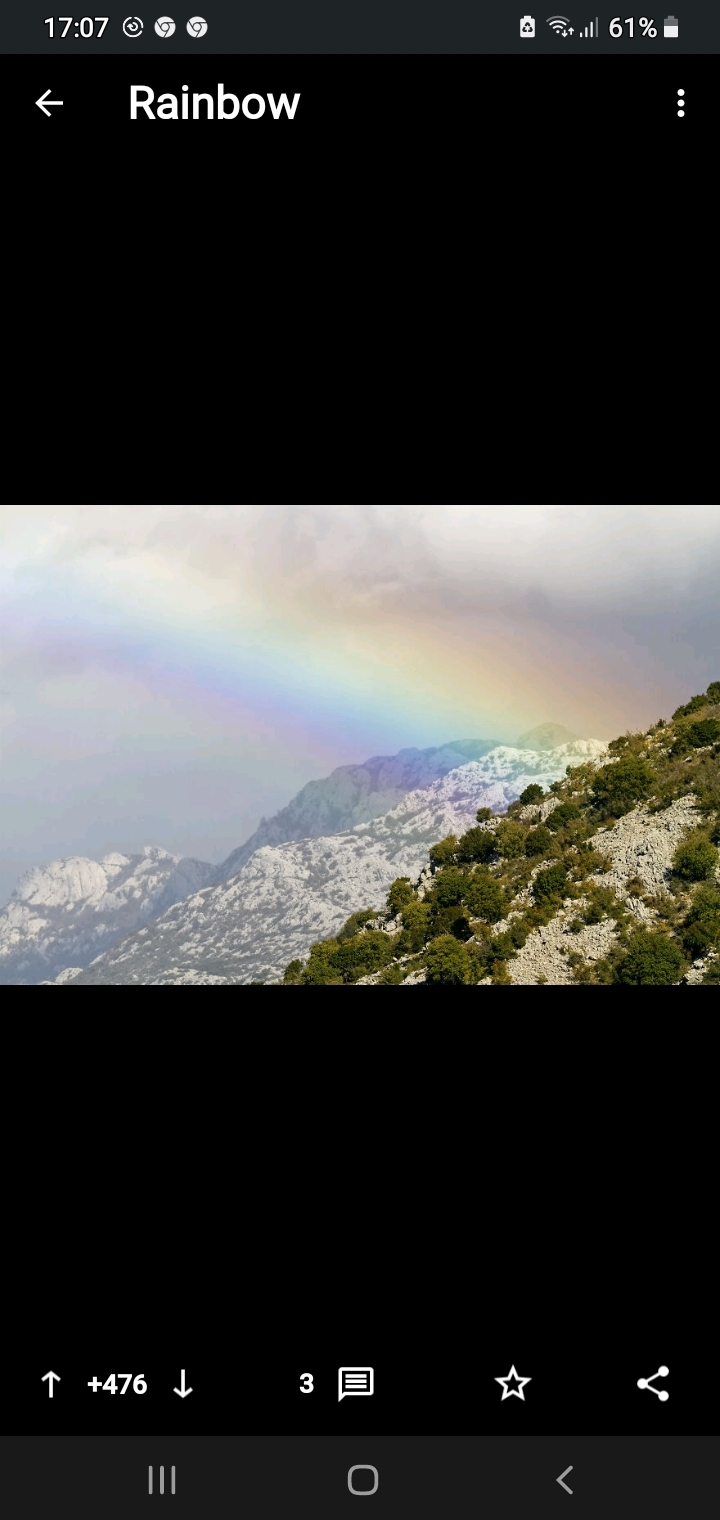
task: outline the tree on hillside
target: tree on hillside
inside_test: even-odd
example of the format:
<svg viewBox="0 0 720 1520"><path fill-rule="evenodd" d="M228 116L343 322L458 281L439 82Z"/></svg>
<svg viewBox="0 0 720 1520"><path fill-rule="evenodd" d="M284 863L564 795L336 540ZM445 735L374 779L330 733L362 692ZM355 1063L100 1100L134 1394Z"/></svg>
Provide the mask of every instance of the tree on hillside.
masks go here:
<svg viewBox="0 0 720 1520"><path fill-rule="evenodd" d="M676 874L682 881L700 881L709 879L713 876L718 863L718 850L702 830L696 829L677 848L673 857L673 867Z"/></svg>
<svg viewBox="0 0 720 1520"><path fill-rule="evenodd" d="M629 812L634 805L649 794L654 781L654 772L647 762L634 755L630 755L603 767L597 772L592 789L594 807L601 816L620 817Z"/></svg>
<svg viewBox="0 0 720 1520"><path fill-rule="evenodd" d="M462 835L457 843L457 858L462 862L487 861L495 854L497 849L495 834L479 827L471 828Z"/></svg>
<svg viewBox="0 0 720 1520"><path fill-rule="evenodd" d="M617 982L628 985L670 985L678 982L684 967L683 956L678 946L664 933L641 928L633 935L626 953L618 963L615 974Z"/></svg>
<svg viewBox="0 0 720 1520"><path fill-rule="evenodd" d="M532 783L526 787L517 800L524 805L530 804L541 800L544 794L542 786Z"/></svg>
<svg viewBox="0 0 720 1520"><path fill-rule="evenodd" d="M462 943L451 935L444 935L432 941L426 955L427 979L429 983L462 984L469 982L472 964L467 951Z"/></svg>

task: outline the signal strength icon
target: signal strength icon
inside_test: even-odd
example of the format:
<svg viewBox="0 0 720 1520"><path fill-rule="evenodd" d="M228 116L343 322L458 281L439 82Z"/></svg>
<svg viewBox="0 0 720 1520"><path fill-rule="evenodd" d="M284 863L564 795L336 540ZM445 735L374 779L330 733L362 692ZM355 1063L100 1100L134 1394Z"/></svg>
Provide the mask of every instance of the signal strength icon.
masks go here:
<svg viewBox="0 0 720 1520"><path fill-rule="evenodd" d="M569 18L557 15L547 18L547 24L558 34L565 32L570 25Z"/></svg>

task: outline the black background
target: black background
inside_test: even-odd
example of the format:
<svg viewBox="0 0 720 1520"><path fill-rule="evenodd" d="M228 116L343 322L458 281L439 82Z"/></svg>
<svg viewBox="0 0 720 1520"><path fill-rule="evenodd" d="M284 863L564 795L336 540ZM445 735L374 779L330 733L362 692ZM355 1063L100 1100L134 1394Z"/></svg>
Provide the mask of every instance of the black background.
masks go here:
<svg viewBox="0 0 720 1520"><path fill-rule="evenodd" d="M545 59L537 66L510 58L338 58L142 59L85 57L6 59L2 94L5 140L13 143L6 184L12 326L7 345L13 384L8 420L18 499L91 502L304 501L443 501L446 497L589 501L704 499L705 486L687 484L688 438L661 425L662 404L677 388L676 349L708 332L701 311L693 325L689 303L710 300L714 167L714 66L710 58ZM295 121L130 122L129 82L214 92L220 80L228 91L302 94ZM699 388L691 421L698 441L711 437L711 390ZM34 103L47 89L65 104L46 118ZM685 89L685 118L677 117L677 88ZM580 491L575 452L584 460Z"/></svg>

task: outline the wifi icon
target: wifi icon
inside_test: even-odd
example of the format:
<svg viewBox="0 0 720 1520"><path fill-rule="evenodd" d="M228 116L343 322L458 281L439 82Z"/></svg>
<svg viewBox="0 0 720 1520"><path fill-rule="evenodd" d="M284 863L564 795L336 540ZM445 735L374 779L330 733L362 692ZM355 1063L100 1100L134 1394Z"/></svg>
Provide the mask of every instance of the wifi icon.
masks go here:
<svg viewBox="0 0 720 1520"><path fill-rule="evenodd" d="M565 31L570 26L569 18L557 15L547 19L547 24L558 34Z"/></svg>

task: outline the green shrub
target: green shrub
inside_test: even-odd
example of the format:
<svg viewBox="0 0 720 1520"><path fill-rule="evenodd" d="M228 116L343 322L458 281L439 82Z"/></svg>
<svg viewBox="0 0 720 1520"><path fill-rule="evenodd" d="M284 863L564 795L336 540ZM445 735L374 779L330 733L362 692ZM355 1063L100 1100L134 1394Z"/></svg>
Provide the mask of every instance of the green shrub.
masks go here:
<svg viewBox="0 0 720 1520"><path fill-rule="evenodd" d="M427 899L433 908L437 905L442 908L461 903L468 879L457 866L449 866L436 873L432 890Z"/></svg>
<svg viewBox="0 0 720 1520"><path fill-rule="evenodd" d="M712 886L701 886L695 891L690 909L686 918L686 924L701 919L717 917L720 926L720 889Z"/></svg>
<svg viewBox="0 0 720 1520"><path fill-rule="evenodd" d="M285 969L283 980L283 984L299 984L301 980L301 976L304 964L302 960L296 959L290 962Z"/></svg>
<svg viewBox="0 0 720 1520"><path fill-rule="evenodd" d="M318 985L342 983L343 978L332 962L332 954L338 947L338 940L334 938L311 945L309 957L301 976L301 984L306 985Z"/></svg>
<svg viewBox="0 0 720 1520"><path fill-rule="evenodd" d="M377 910L369 908L357 912L350 916L338 933L336 937L338 942L342 942L355 936L358 932L368 921L377 917Z"/></svg>
<svg viewBox="0 0 720 1520"><path fill-rule="evenodd" d="M495 833L477 827L470 829L460 837L457 846L457 858L463 862L480 861L485 861L491 858L496 852Z"/></svg>
<svg viewBox="0 0 720 1520"><path fill-rule="evenodd" d="M669 758L676 759L685 755L690 747L685 731L681 731L677 736L673 742L669 750Z"/></svg>
<svg viewBox="0 0 720 1520"><path fill-rule="evenodd" d="M350 983L388 963L392 959L397 943L397 938L376 930L340 940L339 936L311 945L309 959L300 977L300 982L305 985L314 985Z"/></svg>
<svg viewBox="0 0 720 1520"><path fill-rule="evenodd" d="M712 744L720 738L720 722L712 718L691 723L686 731L686 737L689 744L696 748Z"/></svg>
<svg viewBox="0 0 720 1520"><path fill-rule="evenodd" d="M540 901L562 896L567 884L567 875L563 866L559 864L540 871L534 879L533 886L535 898Z"/></svg>
<svg viewBox="0 0 720 1520"><path fill-rule="evenodd" d="M588 874L598 872L603 873L612 869L612 857L582 843L578 846L579 856L575 863L575 868L580 874L581 878Z"/></svg>
<svg viewBox="0 0 720 1520"><path fill-rule="evenodd" d="M673 857L673 865L676 875L683 881L699 881L711 878L718 863L718 850L703 831L697 829L687 839L678 846Z"/></svg>
<svg viewBox="0 0 720 1520"><path fill-rule="evenodd" d="M436 984L465 984L469 982L471 973L471 960L465 947L451 935L443 935L431 942L426 955L427 981Z"/></svg>
<svg viewBox="0 0 720 1520"><path fill-rule="evenodd" d="M414 900L414 893L409 877L398 878L392 883L387 896L387 908L390 914L394 917L409 901Z"/></svg>
<svg viewBox="0 0 720 1520"><path fill-rule="evenodd" d="M563 828L570 822L581 816L579 807L575 804L568 801L560 805L550 813L546 822L547 828L552 831L555 832Z"/></svg>
<svg viewBox="0 0 720 1520"><path fill-rule="evenodd" d="M461 941L465 941L471 938L473 932L466 910L455 907L449 907L436 914L431 923L431 938L435 938L446 934L450 934Z"/></svg>
<svg viewBox="0 0 720 1520"><path fill-rule="evenodd" d="M451 834L441 841L430 848L429 853L429 857L432 863L437 867L449 864L454 861L456 852L458 847L458 842L456 836Z"/></svg>
<svg viewBox="0 0 720 1520"><path fill-rule="evenodd" d="M430 912L429 938L434 939L443 935L451 934L460 939L468 939L472 932L470 928L467 912L460 904L468 879L457 868L451 867L438 874L435 887L428 895L425 900Z"/></svg>
<svg viewBox="0 0 720 1520"><path fill-rule="evenodd" d="M340 944L331 956L331 962L334 969L342 975L344 981L356 981L359 977L375 971L392 959L394 947L394 938L380 930L375 930L359 935Z"/></svg>
<svg viewBox="0 0 720 1520"><path fill-rule="evenodd" d="M672 720L675 721L680 718L691 714L707 705L707 696L700 694L692 697L689 702L676 709L672 716Z"/></svg>
<svg viewBox="0 0 720 1520"><path fill-rule="evenodd" d="M398 952L416 954L421 951L429 932L430 916L430 909L427 903L415 900L402 910L401 917L403 928L398 944Z"/></svg>
<svg viewBox="0 0 720 1520"><path fill-rule="evenodd" d="M714 945L717 937L714 923L710 921L696 921L688 926L683 933L683 945L688 954L694 959L704 955L709 948Z"/></svg>
<svg viewBox="0 0 720 1520"><path fill-rule="evenodd" d="M393 963L387 967L382 974L380 980L381 984L401 984L404 980L407 973L407 967L397 963Z"/></svg>
<svg viewBox="0 0 720 1520"><path fill-rule="evenodd" d="M528 833L525 840L525 852L528 857L539 856L546 856L552 847L553 841L551 833L542 823Z"/></svg>
<svg viewBox="0 0 720 1520"><path fill-rule="evenodd" d="M713 945L720 942L720 890L712 886L701 886L694 894L692 904L684 922L683 944L687 952L695 958L701 955Z"/></svg>
<svg viewBox="0 0 720 1520"><path fill-rule="evenodd" d="M476 817L477 822L480 823L490 820L493 816L492 810L486 807L482 807L477 810Z"/></svg>
<svg viewBox="0 0 720 1520"><path fill-rule="evenodd" d="M589 893L591 900L597 903L607 912L614 911L620 907L615 894L611 887L598 885L592 883L589 888Z"/></svg>
<svg viewBox="0 0 720 1520"><path fill-rule="evenodd" d="M522 919L528 928L536 928L545 925L554 915L556 905L552 899L545 899L527 907Z"/></svg>
<svg viewBox="0 0 720 1520"><path fill-rule="evenodd" d="M594 962L593 971L593 978L595 983L604 984L612 984L615 979L615 969L613 961L608 958L601 958Z"/></svg>
<svg viewBox="0 0 720 1520"><path fill-rule="evenodd" d="M524 805L530 804L540 800L544 794L542 786L534 783L527 786L517 800Z"/></svg>
<svg viewBox="0 0 720 1520"><path fill-rule="evenodd" d="M683 956L678 946L663 933L639 929L631 939L627 951L618 962L615 973L616 981L626 985L666 985L678 983L684 967Z"/></svg>
<svg viewBox="0 0 720 1520"><path fill-rule="evenodd" d="M499 824L495 833L496 847L501 856L506 859L515 859L525 853L525 842L528 831L520 825L510 820Z"/></svg>
<svg viewBox="0 0 720 1520"><path fill-rule="evenodd" d="M601 815L619 817L630 811L635 804L649 794L655 778L653 771L647 762L634 755L628 755L616 762L602 767L595 777L592 790L594 806Z"/></svg>
<svg viewBox="0 0 720 1520"><path fill-rule="evenodd" d="M496 880L485 871L475 871L466 881L466 886L463 900L471 916L492 923L502 918L505 900L502 889Z"/></svg>
<svg viewBox="0 0 720 1520"><path fill-rule="evenodd" d="M712 703L720 703L720 681L714 681L708 686L706 694L708 700Z"/></svg>
<svg viewBox="0 0 720 1520"><path fill-rule="evenodd" d="M490 946L493 957L499 959L506 959L510 957L514 954L515 947L510 931L505 931L491 938Z"/></svg>
<svg viewBox="0 0 720 1520"><path fill-rule="evenodd" d="M713 984L720 983L720 959L716 959L705 972L703 979L703 984Z"/></svg>

